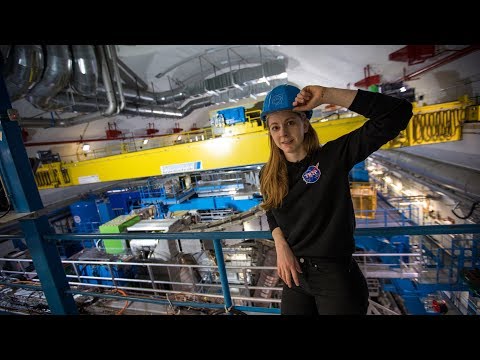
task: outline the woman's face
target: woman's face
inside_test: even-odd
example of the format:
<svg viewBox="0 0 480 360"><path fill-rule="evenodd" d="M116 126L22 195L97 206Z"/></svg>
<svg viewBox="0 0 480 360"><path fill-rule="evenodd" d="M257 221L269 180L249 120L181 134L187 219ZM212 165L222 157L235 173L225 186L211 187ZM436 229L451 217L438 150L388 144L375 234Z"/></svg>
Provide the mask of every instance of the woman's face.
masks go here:
<svg viewBox="0 0 480 360"><path fill-rule="evenodd" d="M287 160L292 161L301 160L305 154L305 150L303 146L304 135L308 130L308 124L304 114L286 110L273 113L267 116L267 122L270 134L276 146L283 151Z"/></svg>

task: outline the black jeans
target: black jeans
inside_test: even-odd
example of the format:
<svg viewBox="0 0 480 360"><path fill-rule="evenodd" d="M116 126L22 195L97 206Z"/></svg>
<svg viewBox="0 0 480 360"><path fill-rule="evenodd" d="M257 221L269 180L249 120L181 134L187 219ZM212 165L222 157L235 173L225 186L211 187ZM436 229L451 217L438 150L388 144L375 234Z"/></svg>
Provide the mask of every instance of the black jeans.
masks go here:
<svg viewBox="0 0 480 360"><path fill-rule="evenodd" d="M339 260L299 257L298 259L302 269L302 273L298 273L300 286L296 286L292 280L292 289L284 284L282 293L281 314L286 315L366 315L368 306L368 288L366 280L355 260L351 258Z"/></svg>

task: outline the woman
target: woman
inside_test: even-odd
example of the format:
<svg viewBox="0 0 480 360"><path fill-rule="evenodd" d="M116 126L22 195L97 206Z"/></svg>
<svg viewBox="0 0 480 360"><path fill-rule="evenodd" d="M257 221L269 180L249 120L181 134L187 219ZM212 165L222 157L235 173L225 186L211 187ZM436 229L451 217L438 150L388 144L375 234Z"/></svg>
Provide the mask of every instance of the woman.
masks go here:
<svg viewBox="0 0 480 360"><path fill-rule="evenodd" d="M401 130L405 129L412 115L412 105L406 100L368 91L332 88L310 85L301 90L291 85L280 85L270 91L265 99L261 116L266 123L270 134L270 158L262 169L260 177L261 189L264 199L263 204L277 252L277 270L284 283L282 295L281 313L287 315L366 314L368 306L368 290L365 278L352 257L355 247L354 235L355 221L353 205L351 200L348 174L352 167L398 135ZM312 110L322 104L332 104L347 108L370 119L362 127L321 146L316 133L309 121L312 115Z"/></svg>

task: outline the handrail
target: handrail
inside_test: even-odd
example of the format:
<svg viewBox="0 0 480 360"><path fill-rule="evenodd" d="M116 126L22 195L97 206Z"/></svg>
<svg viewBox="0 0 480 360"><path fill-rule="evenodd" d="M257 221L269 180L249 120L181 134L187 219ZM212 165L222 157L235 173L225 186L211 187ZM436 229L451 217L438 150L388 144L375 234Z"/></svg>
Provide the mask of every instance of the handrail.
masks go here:
<svg viewBox="0 0 480 360"><path fill-rule="evenodd" d="M226 271L236 268L248 268L240 266L226 266L224 262L218 259L223 255L220 239L271 239L271 231L242 231L240 232L193 232L171 233L150 233L146 234L132 233L110 234L47 234L43 236L45 241L57 243L58 241L71 240L81 241L87 239L155 239L159 240L178 239L202 239L213 240L217 243L216 252L217 261L216 265L217 271L220 276L220 285L222 289L222 294L209 294L193 292L192 296L207 296L224 299L223 307L228 311L241 308L233 304L235 300L239 300L251 302L261 302L278 303L280 299L246 297L239 295L231 296L230 287L244 287L248 290L254 288L247 285L229 284ZM461 224L459 225L441 225L371 228L356 229L355 235L374 236L407 235L480 233L480 224ZM130 289L120 282L135 281L130 278L114 276L112 268L112 264L130 266L137 263L131 263L127 262L106 262L112 277L98 276L87 276L80 274L76 270L76 275L64 275L77 280L69 283L73 286L93 286L112 288L110 285L83 283L81 279L100 279L113 284L113 288L149 292L156 294L162 292L166 293L181 294L185 291L157 289L156 284L162 283L152 278L146 281L152 284L153 288L136 288ZM410 253L389 253L385 254L371 253L364 253L354 254L355 257L380 256L412 257L421 259L423 254L416 252ZM405 278L411 277L415 273L405 266L401 268L396 267L393 276ZM199 268L208 268L210 265L162 264L164 266ZM208 286L213 284L202 284L195 280L189 283L179 282L183 286L195 287ZM259 308L254 311L260 311L268 313L279 313L277 308ZM35 272L27 272L24 267L20 266L22 271L12 272L22 274L35 274ZM256 270L265 269L272 270L276 267L253 267L247 267ZM0 259L0 261L6 260L21 263L27 259ZM17 237L20 235L1 235L1 238ZM154 264L138 263L143 266L160 266ZM65 260L64 262L72 264L75 269L75 261ZM102 261L92 262L101 266ZM419 265L414 262L409 262L409 265ZM278 288L268 287L272 290L281 290ZM463 256L459 263L463 265ZM202 303L198 303L196 307L201 307ZM125 300L124 295L118 298ZM9 273L2 269L3 274ZM71 289L72 293L79 290ZM8 283L2 282L1 284L9 285ZM92 263L91 260L84 263ZM98 295L92 292L92 296ZM172 302L167 298L169 304ZM395 266L399 264L389 264Z"/></svg>
<svg viewBox="0 0 480 360"><path fill-rule="evenodd" d="M132 233L112 234L47 234L43 237L48 240L77 240L96 239L100 238L105 239L189 239L196 240L200 239L204 240L227 239L272 239L271 231L243 231L241 232L182 232L160 233L136 234ZM429 225L421 226L364 228L356 228L354 235L363 236L380 236L403 235L447 234L455 234L480 233L480 224L460 224L458 225Z"/></svg>

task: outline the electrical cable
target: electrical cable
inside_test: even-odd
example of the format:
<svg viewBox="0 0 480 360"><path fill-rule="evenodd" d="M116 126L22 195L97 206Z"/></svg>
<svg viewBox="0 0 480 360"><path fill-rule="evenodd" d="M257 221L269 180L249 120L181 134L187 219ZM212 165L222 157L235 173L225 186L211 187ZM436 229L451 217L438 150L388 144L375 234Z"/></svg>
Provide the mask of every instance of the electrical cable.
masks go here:
<svg viewBox="0 0 480 360"><path fill-rule="evenodd" d="M459 205L459 203L457 203L455 207L451 210L452 212L456 217L464 220L468 218L472 215L474 210L475 210L476 206L480 205L480 201L477 201L473 203L470 209L470 210L467 215L463 217L459 215L454 211Z"/></svg>
<svg viewBox="0 0 480 360"><path fill-rule="evenodd" d="M122 315L127 308L130 304L130 302L131 301L127 300L123 308L117 312L116 313L115 315ZM128 294L124 291L119 289L114 289L113 293L114 292L117 292L121 294L121 295L126 297L127 295Z"/></svg>
<svg viewBox="0 0 480 360"><path fill-rule="evenodd" d="M227 308L215 310L210 313L210 315L247 315L246 313L239 310L233 308L233 306L229 307L231 308Z"/></svg>

